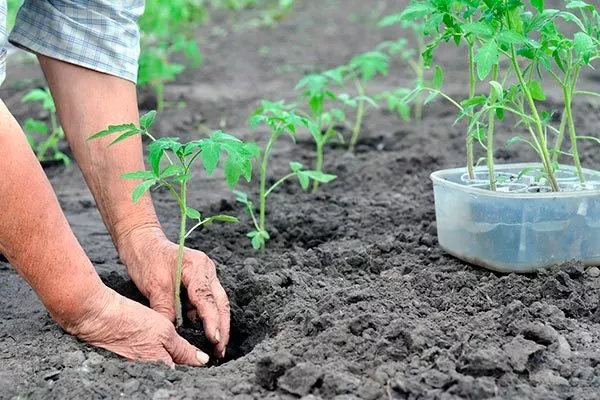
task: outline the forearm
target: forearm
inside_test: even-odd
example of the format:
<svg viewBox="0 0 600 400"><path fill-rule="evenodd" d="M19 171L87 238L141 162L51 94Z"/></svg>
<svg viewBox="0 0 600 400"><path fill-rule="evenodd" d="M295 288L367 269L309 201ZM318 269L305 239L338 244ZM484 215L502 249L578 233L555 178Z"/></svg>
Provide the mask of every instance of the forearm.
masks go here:
<svg viewBox="0 0 600 400"><path fill-rule="evenodd" d="M54 194L51 186L17 123L0 100L0 169L3 173L0 179L0 251L32 287L57 321L64 326L84 313L86 308L81 306L103 286L93 267L71 231Z"/></svg>
<svg viewBox="0 0 600 400"><path fill-rule="evenodd" d="M120 178L123 173L145 169L143 158L141 138L137 135L108 148L111 138L105 138L87 142L88 137L112 124L137 122L139 117L138 112L135 85L126 80L41 56L39 58L56 103L58 115L76 160L95 199L100 213L119 252L127 245L127 240L138 228L153 227L160 228L149 194L134 204L131 199L132 189L140 182Z"/></svg>

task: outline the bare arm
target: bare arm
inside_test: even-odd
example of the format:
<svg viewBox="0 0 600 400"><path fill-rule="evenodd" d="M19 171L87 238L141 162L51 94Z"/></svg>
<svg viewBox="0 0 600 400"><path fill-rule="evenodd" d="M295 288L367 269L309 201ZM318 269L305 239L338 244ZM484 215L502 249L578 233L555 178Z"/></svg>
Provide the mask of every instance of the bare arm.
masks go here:
<svg viewBox="0 0 600 400"><path fill-rule="evenodd" d="M174 282L177 246L168 240L161 230L149 193L134 204L131 199L133 188L140 182L121 178L123 173L145 169L140 136L134 136L108 148L111 138L87 142L88 137L112 124L138 122L137 98L134 84L123 79L45 57L39 56L40 61L56 103L59 118L78 164L96 200L99 210L127 271L143 294L150 300L151 307L173 321L175 317L174 298ZM203 252L187 249L184 255L183 284L187 288L192 318L196 314L202 318L206 335L216 346L216 355L223 358L229 337L230 323L230 314L227 296L217 278L215 265Z"/></svg>

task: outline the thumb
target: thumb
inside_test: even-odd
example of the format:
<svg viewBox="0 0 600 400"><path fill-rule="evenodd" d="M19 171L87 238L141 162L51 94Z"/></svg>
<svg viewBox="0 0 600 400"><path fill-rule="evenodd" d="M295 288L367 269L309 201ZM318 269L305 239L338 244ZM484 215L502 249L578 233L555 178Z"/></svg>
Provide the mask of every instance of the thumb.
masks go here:
<svg viewBox="0 0 600 400"><path fill-rule="evenodd" d="M166 317L169 321L174 322L176 318L176 314L174 304L174 299L167 295L161 294L153 296L149 297L150 306L153 310L157 312Z"/></svg>
<svg viewBox="0 0 600 400"><path fill-rule="evenodd" d="M176 364L182 364L192 366L205 366L209 361L209 356L192 345L186 340L179 336L173 327L172 333L168 341L163 345Z"/></svg>

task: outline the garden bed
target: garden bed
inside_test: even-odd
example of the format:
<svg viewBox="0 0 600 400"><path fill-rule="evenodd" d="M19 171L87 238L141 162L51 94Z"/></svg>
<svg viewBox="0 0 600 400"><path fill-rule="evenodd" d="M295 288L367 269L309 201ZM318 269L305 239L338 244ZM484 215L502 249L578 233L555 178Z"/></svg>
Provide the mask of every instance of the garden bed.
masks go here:
<svg viewBox="0 0 600 400"><path fill-rule="evenodd" d="M253 251L246 236L250 222L222 179L199 177L190 194L190 203L207 212L241 215L241 224L212 225L190 237L190 246L206 251L218 264L219 275L232 303L232 336L227 363L198 369L126 362L105 351L93 348L63 333L51 319L33 293L8 264L0 262L0 398L169 398L244 399L295 398L382 399L524 398L530 399L597 398L600 382L600 270L570 263L531 275L504 275L472 267L444 253L437 245L432 186L428 177L432 170L460 166L465 158L463 126L452 127L456 112L440 100L426 107L424 121L405 123L386 111L370 111L355 156L338 146L328 152L325 169L339 178L321 188L316 197L304 192L294 183L288 183L270 197L269 221L271 237L263 254ZM398 31L377 29L376 24L383 11L400 9L390 0L370 4L357 0L346 0L342 8L337 1L301 2L294 13L272 30L221 33L230 26L222 15L200 31L206 64L197 71L185 72L166 92L167 101L184 100L188 108L165 110L155 131L190 139L190 132L220 126L242 138L262 141L268 132L247 130L247 117L262 99L291 98L294 83L306 72L342 64L358 51L368 51L383 40L397 37ZM73 229L104 280L114 288L133 297L138 297L121 266L78 168L48 167L47 171ZM301 133L297 146L281 139L271 158L274 177L287 173L289 159L311 164L313 147L310 137ZM13 66L1 97L21 120L30 110L18 102L24 90L12 84L16 78L39 79L32 66ZM465 66L452 47L442 52L447 68L445 91L457 95L465 92ZM168 235L176 237L178 208L160 189L152 195ZM600 106L582 101L575 104L578 130L594 134L600 120ZM533 161L534 157L522 146L496 151L500 162ZM399 63L389 77L372 83L374 92L409 82ZM583 165L599 170L600 156L591 147L581 146ZM497 128L499 142L512 136L510 123ZM141 107L152 107L153 97L141 92ZM582 85L598 85L592 75L582 77Z"/></svg>

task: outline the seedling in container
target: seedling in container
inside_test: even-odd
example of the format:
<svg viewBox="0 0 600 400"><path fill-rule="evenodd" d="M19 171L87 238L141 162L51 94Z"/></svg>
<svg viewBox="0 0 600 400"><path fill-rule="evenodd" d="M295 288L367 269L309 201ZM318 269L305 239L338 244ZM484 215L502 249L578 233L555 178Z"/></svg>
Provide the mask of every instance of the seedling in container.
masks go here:
<svg viewBox="0 0 600 400"><path fill-rule="evenodd" d="M308 118L300 116L295 112L293 105L287 105L282 102L263 101L261 106L253 114L250 119L250 125L253 129L262 124L270 128L270 135L266 145L257 156L260 168L259 189L259 209L257 218L253 203L245 192L236 191L237 200L244 205L253 222L254 230L247 234L251 239L252 247L257 250L263 249L270 236L266 227L266 209L268 196L283 183L292 178L296 178L303 189L308 190L311 180L326 183L334 180L336 176L313 170L304 169L303 165L297 162L290 162L290 168L291 172L279 179L269 187L267 187L267 177L269 157L274 145L282 135L287 134L295 143L297 127L304 126L313 131L317 127Z"/></svg>
<svg viewBox="0 0 600 400"><path fill-rule="evenodd" d="M132 192L132 199L135 203L152 187L166 187L180 208L180 222L178 242L178 254L175 281L176 326L181 326L183 322L180 294L184 248L186 239L194 230L217 221L224 222L238 222L237 218L228 215L202 216L201 212L188 205L188 184L191 178L192 167L201 159L203 168L207 175L211 175L222 160L226 181L233 190L241 177L250 182L252 170L252 158L257 155L255 143L245 143L231 135L220 131L215 131L207 138L181 143L178 138L170 137L155 138L149 131L156 114L154 110L140 117L139 127L132 123L112 126L92 136L87 140L96 139L111 135L118 134L117 138L109 144L113 145L134 135L142 135L152 139L147 148L148 152L147 159L152 169L123 174L124 178L142 181ZM187 219L193 220L194 224L191 228L187 227ZM164 160L168 161L164 168L160 163Z"/></svg>
<svg viewBox="0 0 600 400"><path fill-rule="evenodd" d="M24 124L24 130L28 141L34 151L38 160L43 163L45 162L60 161L67 167L71 165L71 161L69 157L59 149L59 143L64 137L64 132L58 121L55 105L49 89L45 88L43 89L34 89L29 92L22 98L22 102L40 102L43 109L49 113L50 123L45 122L34 118L28 118Z"/></svg>

